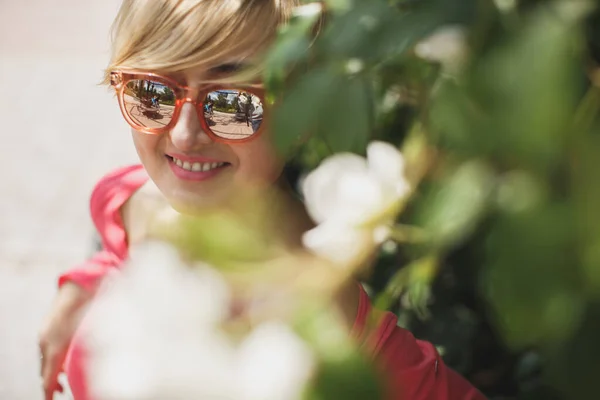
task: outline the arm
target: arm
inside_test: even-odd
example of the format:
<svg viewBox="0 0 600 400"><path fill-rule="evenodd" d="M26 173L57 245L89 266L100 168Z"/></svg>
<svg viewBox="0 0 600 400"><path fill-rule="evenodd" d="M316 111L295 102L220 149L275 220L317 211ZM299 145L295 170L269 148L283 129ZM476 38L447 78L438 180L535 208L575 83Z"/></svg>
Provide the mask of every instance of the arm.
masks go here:
<svg viewBox="0 0 600 400"><path fill-rule="evenodd" d="M485 400L484 396L464 378L450 368L446 366L434 346L430 343L418 340L407 330L394 326L394 330L381 348L380 352L385 368L389 375L390 381L391 400L409 399L414 400Z"/></svg>
<svg viewBox="0 0 600 400"><path fill-rule="evenodd" d="M109 270L115 268L120 262L116 257L104 249L97 253L84 263L59 277L59 289L49 313L39 335L39 346L41 354L41 373L46 400L52 399L55 391L63 391L58 382L58 376L63 367L71 341L79 325L87 307L93 298L96 289L99 283Z"/></svg>
<svg viewBox="0 0 600 400"><path fill-rule="evenodd" d="M103 177L96 186L91 196L90 209L93 221L102 238L103 249L88 260L60 276L58 281L59 289L53 305L39 334L39 345L42 358L41 372L46 399L52 399L53 392L61 389L57 382L57 377L62 368L73 335L78 326L87 306L93 297L96 289L104 276L121 265L127 254L127 236L121 214L121 208L136 190L146 182L148 178L140 164L118 169Z"/></svg>

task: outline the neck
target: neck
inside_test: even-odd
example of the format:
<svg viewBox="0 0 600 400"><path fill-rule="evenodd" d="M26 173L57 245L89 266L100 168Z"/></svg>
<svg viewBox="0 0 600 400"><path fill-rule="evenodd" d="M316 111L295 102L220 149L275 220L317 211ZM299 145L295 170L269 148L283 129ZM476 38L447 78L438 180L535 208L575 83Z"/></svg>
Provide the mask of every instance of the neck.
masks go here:
<svg viewBox="0 0 600 400"><path fill-rule="evenodd" d="M302 236L305 232L314 227L314 224L308 214L304 205L291 190L287 190L283 194L284 199L283 204L283 208L281 209L282 217L280 228L288 240L288 243L295 249L299 249L303 247L302 242Z"/></svg>
<svg viewBox="0 0 600 400"><path fill-rule="evenodd" d="M294 249L298 249L305 251L302 244L302 235L307 231L315 226L308 214L304 205L298 197L286 179L281 178L278 184L286 198L284 212L288 226L288 231L290 242ZM340 310L345 326L349 331L352 327L356 318L360 294L360 291L356 281L352 278L339 288L333 299L335 306Z"/></svg>

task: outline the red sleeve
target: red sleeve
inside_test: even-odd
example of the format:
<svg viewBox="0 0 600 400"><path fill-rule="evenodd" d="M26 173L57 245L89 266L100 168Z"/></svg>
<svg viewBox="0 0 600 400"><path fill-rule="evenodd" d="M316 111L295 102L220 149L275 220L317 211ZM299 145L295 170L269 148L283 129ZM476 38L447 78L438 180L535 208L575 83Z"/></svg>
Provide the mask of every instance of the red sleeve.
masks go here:
<svg viewBox="0 0 600 400"><path fill-rule="evenodd" d="M390 318L388 329L394 329L379 349L379 353L385 372L389 379L390 400L408 399L413 400L486 400L483 395L463 377L445 365L440 355L431 343L418 340L408 331L396 326L396 318Z"/></svg>
<svg viewBox="0 0 600 400"><path fill-rule="evenodd" d="M97 253L92 257L83 263L76 266L63 274L59 278L58 284L60 288L65 283L70 281L76 283L88 291L93 291L102 277L106 275L110 269L117 267L121 262L123 261L113 254L105 250L104 250Z"/></svg>
<svg viewBox="0 0 600 400"><path fill-rule="evenodd" d="M96 185L92 193L90 201L90 209L93 222L101 237L103 250L99 252L85 262L68 271L59 277L59 287L69 281L76 283L88 290L92 291L103 277L111 270L119 266L127 258L128 252L127 238L120 212L122 206L149 178L141 165L134 165L115 170L101 179Z"/></svg>
<svg viewBox="0 0 600 400"><path fill-rule="evenodd" d="M386 400L485 400L484 396L465 379L446 366L434 346L430 343L418 340L407 330L397 326L397 318L392 312L386 312L372 308L369 298L364 289L360 287L360 295L356 319L352 331L353 336L365 345L369 354L375 358L385 380Z"/></svg>

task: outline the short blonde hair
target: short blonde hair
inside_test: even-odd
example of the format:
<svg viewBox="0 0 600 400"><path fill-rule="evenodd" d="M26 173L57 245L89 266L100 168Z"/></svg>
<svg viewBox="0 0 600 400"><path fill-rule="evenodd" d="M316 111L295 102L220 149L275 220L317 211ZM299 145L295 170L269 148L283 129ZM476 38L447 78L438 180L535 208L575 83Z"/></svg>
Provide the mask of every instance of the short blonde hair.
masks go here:
<svg viewBox="0 0 600 400"><path fill-rule="evenodd" d="M299 5L300 0L123 0L121 7L112 27L112 51L111 60L105 74L105 83L110 83L110 72L119 69L137 69L153 71L175 72L203 66L214 67L217 61L230 60L234 62L255 57L263 52L273 40L280 25L288 20L294 8Z"/></svg>

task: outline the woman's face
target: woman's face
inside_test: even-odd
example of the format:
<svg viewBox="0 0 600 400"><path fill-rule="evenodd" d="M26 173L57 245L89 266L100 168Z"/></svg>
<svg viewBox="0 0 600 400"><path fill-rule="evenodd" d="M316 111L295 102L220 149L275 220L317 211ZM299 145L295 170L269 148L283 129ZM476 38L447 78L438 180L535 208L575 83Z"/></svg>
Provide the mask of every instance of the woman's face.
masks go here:
<svg viewBox="0 0 600 400"><path fill-rule="evenodd" d="M225 206L238 198L241 191L247 188L259 189L272 185L279 177L283 168L283 161L277 154L271 142L268 129L264 129L256 139L238 144L230 144L213 141L203 130L195 106L185 102L177 123L169 132L157 135L147 134L132 129L133 141L141 161L151 178L172 206L179 211L188 213L214 206ZM210 71L203 70L187 70L177 76L170 76L191 87L197 87L199 82L208 82L218 74L211 71L220 71L218 67ZM224 165L204 172L185 171L174 162L174 158L183 161L205 163L224 163ZM268 126L268 121L263 122Z"/></svg>

